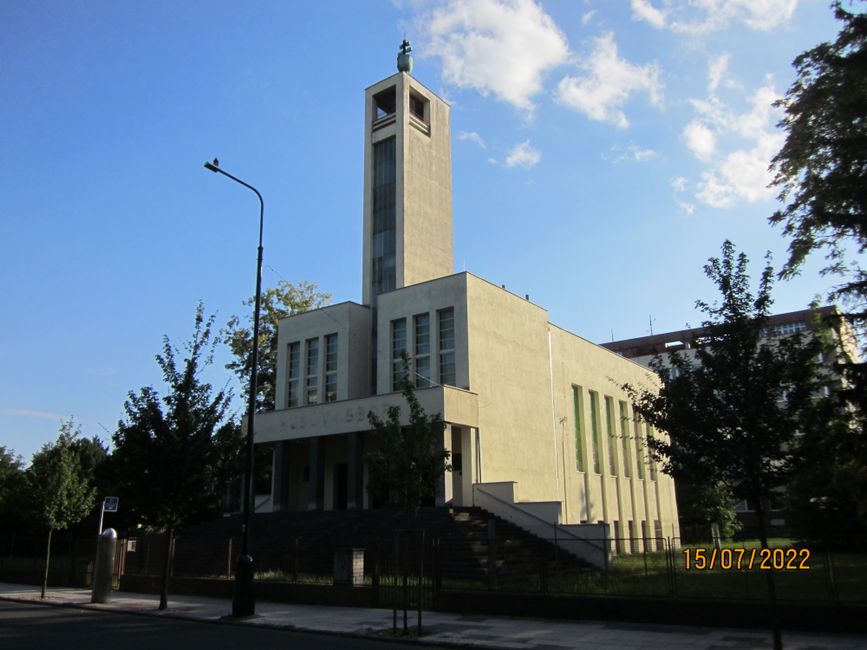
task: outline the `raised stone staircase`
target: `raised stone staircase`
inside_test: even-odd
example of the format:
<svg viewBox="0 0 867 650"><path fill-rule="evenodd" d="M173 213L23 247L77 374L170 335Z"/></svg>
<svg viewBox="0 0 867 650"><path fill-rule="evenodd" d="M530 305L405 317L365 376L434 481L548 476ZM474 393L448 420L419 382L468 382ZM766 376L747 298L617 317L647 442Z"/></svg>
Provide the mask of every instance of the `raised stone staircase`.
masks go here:
<svg viewBox="0 0 867 650"><path fill-rule="evenodd" d="M446 585L473 587L487 586L503 588L510 584L525 585L527 581L542 581L545 575L584 572L588 565L549 542L536 537L515 525L478 508L439 508L420 508L411 525L413 532L402 534L404 553L414 571L419 565L420 530L424 531L425 575L438 575ZM328 577L332 573L334 552L346 548L365 548L365 573L385 575L394 572L395 531L406 529L406 517L401 511L384 509L322 512L285 512L258 514L252 520L251 551L258 571L279 571L289 578L307 579L312 576ZM186 529L179 534L174 549L174 574L188 576L214 576L228 574L239 549L240 517L233 516ZM140 539L135 553L128 557L126 572L158 574L162 556L159 540Z"/></svg>

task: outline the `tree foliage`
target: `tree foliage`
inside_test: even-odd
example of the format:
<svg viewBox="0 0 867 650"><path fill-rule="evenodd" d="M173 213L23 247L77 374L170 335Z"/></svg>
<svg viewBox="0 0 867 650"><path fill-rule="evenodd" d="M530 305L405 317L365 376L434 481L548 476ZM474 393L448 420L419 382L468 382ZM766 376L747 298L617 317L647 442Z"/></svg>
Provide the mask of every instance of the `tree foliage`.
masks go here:
<svg viewBox="0 0 867 650"><path fill-rule="evenodd" d="M45 445L33 457L27 472L27 485L35 523L48 529L42 588L42 597L45 597L49 567L52 533L56 530L62 530L86 516L95 504L95 492L81 466L79 455L74 447L75 441L80 434L80 429L71 419L61 423L59 435L55 443Z"/></svg>
<svg viewBox="0 0 867 650"><path fill-rule="evenodd" d="M799 335L774 339L766 336L774 272L769 264L764 267L755 296L751 291L747 256L736 253L733 243L725 241L720 258L711 258L703 270L721 292L721 301L710 304L698 300L697 305L708 316L701 339L694 348L695 362L683 351L674 351L654 360L651 366L664 379L660 393L629 387L640 415L669 437L648 440L653 452L663 460L664 471L674 476L702 477L706 483L723 486L736 498L755 502L761 528L760 535L766 543L764 512L772 492L785 485L790 472L796 434L813 402L819 376L816 362L822 344L818 337L803 338Z"/></svg>
<svg viewBox="0 0 867 650"><path fill-rule="evenodd" d="M20 456L16 456L13 451L4 446L0 445L0 522L3 527L23 523L26 513L26 491L25 472L23 468L23 462Z"/></svg>
<svg viewBox="0 0 867 650"><path fill-rule="evenodd" d="M388 409L387 419L383 421L371 411L367 416L380 442L380 447L364 456L369 468L368 492L374 502L391 504L402 508L406 511L408 525L424 499L434 495L438 482L452 466L448 463L450 452L437 444L441 439L446 425L437 414L428 416L418 401L409 370L410 360L404 352L403 361L405 370L399 382L399 386L409 408L409 425L402 425L400 421L400 407L394 405Z"/></svg>
<svg viewBox="0 0 867 650"><path fill-rule="evenodd" d="M257 384L256 406L258 410L273 410L275 406L275 396L277 353L277 328L281 319L325 305L332 299L330 294L317 291L317 284L306 282L294 284L281 280L275 288L266 289L262 294L258 349ZM251 369L253 330L252 308L255 302L255 297L245 300L244 305L251 308L247 317L243 319L237 316L231 317L222 333L223 342L228 345L235 358L225 367L235 373L244 390L248 394Z"/></svg>
<svg viewBox="0 0 867 650"><path fill-rule="evenodd" d="M214 391L211 385L201 380L201 373L211 362L215 341L212 337L213 316L206 319L201 302L196 311L193 337L185 346L185 356L164 337L163 352L155 356L166 385L165 395L161 397L154 388L148 386L130 394L125 404L126 418L119 422L113 438L115 448L113 458L121 496L140 522L150 529L163 532L167 541L160 608L166 608L170 541L180 526L217 515L226 482L232 473L227 467L236 467L232 456L238 452L237 433L224 424L231 396L228 390Z"/></svg>
<svg viewBox="0 0 867 650"><path fill-rule="evenodd" d="M651 365L664 381L659 393L627 387L641 416L669 437L647 438L653 454L664 461L664 471L674 476L704 477L705 483L726 487L735 498L754 502L762 548L768 549L767 516L771 495L785 484L791 472L799 428L810 422L808 415L813 412L818 384L818 356L822 347L821 337L802 338L800 334L783 337L770 337L767 329L774 273L767 257L755 296L751 291L747 255L737 252L730 241L723 242L721 258L711 258L703 269L721 293L721 300L710 304L699 300L696 306L709 317L694 350L696 366L679 350L667 355L672 372L660 356ZM774 648L782 648L781 630L777 613L775 580L771 571L766 572Z"/></svg>
<svg viewBox="0 0 867 650"><path fill-rule="evenodd" d="M849 509L847 504L855 492L858 500L867 498L867 488L862 477L867 475L867 279L862 257L867 249L867 51L867 14L847 11L839 0L831 5L841 26L835 42L824 42L798 56L792 63L798 76L778 105L785 110L779 126L787 132L784 145L772 162L774 181L784 206L770 217L771 224L782 224L784 234L790 238L789 259L781 274L786 277L795 275L806 258L815 251L825 253L826 265L822 272L843 278L828 297L847 306L841 316L862 336L862 360L858 362L843 345L838 348L839 367L846 381L836 392L846 416L838 420L837 433L804 445L804 453L812 449L817 456L801 463L802 472L793 491L800 494L810 489L803 476L808 472L824 494L807 502L800 514L809 516L792 519L808 524L835 519L847 530L841 514ZM867 515L861 507L859 518L862 526L867 525Z"/></svg>
<svg viewBox="0 0 867 650"><path fill-rule="evenodd" d="M859 254L867 248L867 85L864 80L867 67L867 15L845 11L839 1L833 4L836 17L843 24L835 42L821 44L797 57L793 63L798 77L778 104L786 112L779 125L787 132L785 144L772 161L772 168L775 173L773 184L780 189L780 200L788 203L769 218L772 224L783 224L783 233L792 238L784 274L793 275L807 256L814 251L824 250L830 263L826 271L846 274L846 247L854 244ZM840 296L867 298L867 278L861 269L848 267L854 273L840 291Z"/></svg>

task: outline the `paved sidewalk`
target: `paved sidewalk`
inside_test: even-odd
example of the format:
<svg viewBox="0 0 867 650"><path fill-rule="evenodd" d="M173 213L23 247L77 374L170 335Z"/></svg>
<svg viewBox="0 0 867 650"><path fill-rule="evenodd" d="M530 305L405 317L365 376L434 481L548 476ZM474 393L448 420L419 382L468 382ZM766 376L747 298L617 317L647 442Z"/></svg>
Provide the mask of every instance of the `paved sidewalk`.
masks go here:
<svg viewBox="0 0 867 650"><path fill-rule="evenodd" d="M605 622L566 622L518 618L477 616L429 612L423 612L424 636L419 640L423 644L535 650L644 650L664 648L674 650L746 650L771 648L770 634L760 630L748 630ZM375 637L391 636L392 610L281 604L272 602L257 602L257 616L243 619L227 618L232 606L229 600L189 596L170 596L168 610L158 611L159 596L114 592L110 604L90 604L90 590L57 588L49 590L44 601L40 600L38 587L0 583L0 599L41 602L52 605L73 606L91 609L172 617L211 622L230 622L240 625L266 626L343 635ZM786 650L867 650L867 636L784 632ZM410 624L415 623L415 616L410 616Z"/></svg>

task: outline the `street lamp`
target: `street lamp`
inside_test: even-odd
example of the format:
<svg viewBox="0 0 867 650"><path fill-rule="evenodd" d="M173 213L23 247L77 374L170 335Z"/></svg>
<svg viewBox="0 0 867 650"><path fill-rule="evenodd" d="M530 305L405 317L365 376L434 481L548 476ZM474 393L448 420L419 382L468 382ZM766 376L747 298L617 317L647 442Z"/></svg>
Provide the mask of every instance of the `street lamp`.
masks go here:
<svg viewBox="0 0 867 650"><path fill-rule="evenodd" d="M242 548L236 563L236 575L232 609L232 616L252 616L255 612L255 599L253 591L254 575L253 559L249 553L249 542L252 502L254 497L252 487L254 463L254 417L256 404L258 347L263 249L262 243L263 229L264 201L258 190L247 183L228 173L219 167L219 162L216 157L212 162L204 162L204 168L223 175L255 192L260 203L259 236L253 334L251 373L249 386L248 423L246 443L246 464L242 496L243 503Z"/></svg>

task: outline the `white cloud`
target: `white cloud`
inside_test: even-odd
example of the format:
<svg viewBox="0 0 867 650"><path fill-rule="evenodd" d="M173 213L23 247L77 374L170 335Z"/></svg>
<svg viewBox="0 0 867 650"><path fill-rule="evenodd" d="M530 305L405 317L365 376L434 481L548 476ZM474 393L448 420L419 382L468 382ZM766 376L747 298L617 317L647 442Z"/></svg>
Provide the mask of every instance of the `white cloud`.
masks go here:
<svg viewBox="0 0 867 650"><path fill-rule="evenodd" d="M680 176L672 179L670 184L674 193L673 198L675 202L681 210L688 214L693 214L696 206L682 199L682 194L686 192L688 187L688 179L684 177Z"/></svg>
<svg viewBox="0 0 867 650"><path fill-rule="evenodd" d="M485 149L487 148L483 138L476 132L465 132L461 131L457 137L459 141L469 141L477 144L480 148Z"/></svg>
<svg viewBox="0 0 867 650"><path fill-rule="evenodd" d="M752 105L748 112L741 114L737 114L716 97L712 96L705 100L690 100L691 104L697 113L702 117L704 122L719 132L732 132L745 138L756 139L766 132L775 110L772 105L779 98L769 76L764 86L760 87L749 99Z"/></svg>
<svg viewBox="0 0 867 650"><path fill-rule="evenodd" d="M454 0L436 9L423 20L428 41L425 52L442 58L444 81L461 88L471 88L486 96L491 92L501 100L527 111L533 110L532 98L542 90L542 75L550 69L567 62L570 51L565 36L549 15L533 0Z"/></svg>
<svg viewBox="0 0 867 650"><path fill-rule="evenodd" d="M713 207L721 208L730 207L737 199L751 203L772 198L775 191L768 187L772 177L768 167L771 159L782 145L784 139L781 133L766 133L759 137L754 147L748 150L738 149L727 155L723 161L716 169L703 172L696 197L703 202Z"/></svg>
<svg viewBox="0 0 867 650"><path fill-rule="evenodd" d="M714 94L727 66L727 58L720 57L711 61L709 67L709 97L689 100L697 116L683 128L683 139L696 158L709 164L702 172L696 185L695 198L706 205L718 208L728 208L740 202L752 203L773 198L773 190L767 188L773 177L768 169L770 161L783 144L784 136L775 127L779 111L772 106L777 97L771 77L748 98L749 106L744 112L738 113Z"/></svg>
<svg viewBox="0 0 867 650"><path fill-rule="evenodd" d="M54 421L61 420L64 416L52 412L48 412L28 409L0 409L0 416L15 417L20 417L34 419Z"/></svg>
<svg viewBox="0 0 867 650"><path fill-rule="evenodd" d="M596 14L596 10L590 10L583 14L581 20L582 25L588 25Z"/></svg>
<svg viewBox="0 0 867 650"><path fill-rule="evenodd" d="M627 128L630 124L622 109L634 92L646 92L652 104L658 107L662 105L662 86L659 67L655 63L637 65L619 57L613 33L608 33L595 40L595 48L588 58L581 63L581 67L588 72L587 76L566 76L558 83L557 98L559 102L586 115L591 119L612 124L620 128Z"/></svg>
<svg viewBox="0 0 867 650"><path fill-rule="evenodd" d="M686 141L688 147L699 160L706 161L710 160L715 150L716 144L716 139L714 133L706 126L699 121L693 120L683 129L683 136Z"/></svg>
<svg viewBox="0 0 867 650"><path fill-rule="evenodd" d="M631 0L631 6L633 13L633 19L646 21L654 27L660 29L665 26L666 18L665 13L652 5L649 0Z"/></svg>
<svg viewBox="0 0 867 650"><path fill-rule="evenodd" d="M541 158L541 152L530 145L529 139L516 145L508 154L504 163L507 168L521 167L529 169L537 164Z"/></svg>
<svg viewBox="0 0 867 650"><path fill-rule="evenodd" d="M734 22L739 22L756 31L768 31L789 21L797 6L799 0L682 0L672 3L669 13L677 17L669 22L670 28L674 31L687 34L697 35L726 28Z"/></svg>
<svg viewBox="0 0 867 650"><path fill-rule="evenodd" d="M615 146L611 149L613 157L607 159L615 163L619 163L625 161L643 162L657 157L659 152L649 149L645 149L634 143L630 143L624 151L620 146Z"/></svg>
<svg viewBox="0 0 867 650"><path fill-rule="evenodd" d="M709 61L708 82L708 92L712 94L715 92L725 75L726 74L730 58L728 54L723 54Z"/></svg>

